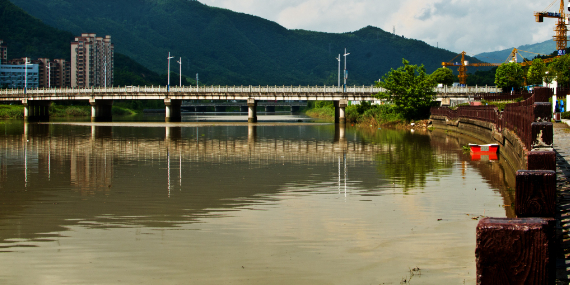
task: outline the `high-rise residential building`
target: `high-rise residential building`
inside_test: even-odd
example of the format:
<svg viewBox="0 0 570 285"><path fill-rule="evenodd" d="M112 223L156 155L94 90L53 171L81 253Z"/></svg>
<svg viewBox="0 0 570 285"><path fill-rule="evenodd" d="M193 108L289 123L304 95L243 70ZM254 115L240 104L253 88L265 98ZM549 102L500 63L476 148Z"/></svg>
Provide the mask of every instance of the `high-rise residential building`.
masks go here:
<svg viewBox="0 0 570 285"><path fill-rule="evenodd" d="M7 46L5 46L3 40L0 40L0 64L6 64L7 62Z"/></svg>
<svg viewBox="0 0 570 285"><path fill-rule="evenodd" d="M71 76L71 86L83 88L90 87L95 87L112 86L113 82L114 58L114 46L111 42L111 36L107 35L105 38L96 36L96 34L84 33L80 37L76 37L74 42L71 43L71 68L70 72Z"/></svg>

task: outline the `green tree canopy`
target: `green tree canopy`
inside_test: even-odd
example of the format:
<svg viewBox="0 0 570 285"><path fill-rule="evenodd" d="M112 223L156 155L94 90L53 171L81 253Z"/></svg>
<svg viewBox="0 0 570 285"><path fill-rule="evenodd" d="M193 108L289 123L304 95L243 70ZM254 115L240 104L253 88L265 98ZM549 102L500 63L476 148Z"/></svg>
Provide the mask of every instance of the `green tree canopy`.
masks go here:
<svg viewBox="0 0 570 285"><path fill-rule="evenodd" d="M433 80L437 83L443 84L448 86L452 86L455 78L452 71L448 68L442 67L443 68L439 68L436 70L430 75L432 79Z"/></svg>
<svg viewBox="0 0 570 285"><path fill-rule="evenodd" d="M533 85L535 85L542 84L546 75L547 67L543 60L538 58L537 58L532 61L532 65L529 67L527 75L527 83Z"/></svg>
<svg viewBox="0 0 570 285"><path fill-rule="evenodd" d="M570 57L567 55L565 55L560 57L556 58L550 63L549 68L549 74L553 77L555 77L557 82L559 86L566 86L570 85Z"/></svg>
<svg viewBox="0 0 570 285"><path fill-rule="evenodd" d="M497 69L495 76L495 83L497 87L502 88L504 92L509 92L512 88L517 89L522 88L524 81L524 72L521 66L517 63L511 62L512 63L507 63L500 65Z"/></svg>
<svg viewBox="0 0 570 285"><path fill-rule="evenodd" d="M375 97L387 100L395 105L396 111L400 113L408 120L413 119L417 119L429 116L429 110L435 95L434 87L438 84L427 74L424 66L410 65L406 59L401 60L404 65L395 70L393 69L383 76L381 81L376 82L376 86L384 88L386 92L380 92Z"/></svg>

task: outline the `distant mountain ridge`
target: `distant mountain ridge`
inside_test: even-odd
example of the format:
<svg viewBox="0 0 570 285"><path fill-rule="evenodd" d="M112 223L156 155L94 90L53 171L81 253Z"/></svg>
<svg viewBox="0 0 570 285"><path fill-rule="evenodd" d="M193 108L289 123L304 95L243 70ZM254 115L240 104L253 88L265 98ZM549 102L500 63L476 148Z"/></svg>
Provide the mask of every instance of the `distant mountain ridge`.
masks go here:
<svg viewBox="0 0 570 285"><path fill-rule="evenodd" d="M95 1L63 0L10 0L16 5L51 26L78 35L85 32L96 33L101 36L110 35L117 51L126 55L156 72L166 73L168 51L177 58L183 57L182 73L191 77L200 74L200 80L208 84L235 85L259 84L264 85L337 85L338 62L335 58L347 48L349 53L348 60L349 77L348 85L371 85L391 69L401 66L403 57L413 64L424 64L429 72L441 67L441 62L456 57L455 53L433 47L419 40L407 39L370 26L354 32L338 34L286 29L278 24L258 17L204 5L196 1L178 0L101 0ZM172 70L179 70L176 61L172 61ZM479 61L469 57L472 62Z"/></svg>
<svg viewBox="0 0 570 285"><path fill-rule="evenodd" d="M530 60L538 54L544 54L549 55L556 50L556 43L552 40L548 40L540 43L524 45L517 47L519 50L531 52L532 53L522 52L521 53L526 59ZM495 63L505 62L512 52L513 48L498 51L481 53L474 56L476 58L483 61L488 62L497 62ZM519 56L518 60L523 60Z"/></svg>

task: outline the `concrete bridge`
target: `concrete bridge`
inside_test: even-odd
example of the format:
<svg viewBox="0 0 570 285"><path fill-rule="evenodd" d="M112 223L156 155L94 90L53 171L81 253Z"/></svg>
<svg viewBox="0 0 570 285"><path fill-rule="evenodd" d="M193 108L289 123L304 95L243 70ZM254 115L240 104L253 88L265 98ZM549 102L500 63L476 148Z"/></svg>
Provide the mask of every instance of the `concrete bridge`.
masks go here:
<svg viewBox="0 0 570 285"><path fill-rule="evenodd" d="M214 107L215 112L225 112L228 107L239 107L240 112L248 112L248 106L246 100L233 100L233 102L217 102L219 101L208 103L183 101L180 108L184 111L195 112L206 112L207 107ZM305 107L308 105L307 101L261 101L256 105L259 107L264 107L266 112L275 112L276 107L289 107L291 112L298 112L301 107Z"/></svg>
<svg viewBox="0 0 570 285"><path fill-rule="evenodd" d="M246 100L248 108L248 122L257 122L256 108L259 101L266 100L275 101L312 100L335 101L335 122L340 123L345 123L345 109L348 105L348 101L372 101L379 100L373 96L385 90L381 88L372 86L356 86L344 88L332 86L209 86L197 87L189 86L179 87L129 86L124 87L77 89L72 88L56 89L35 89L31 90L17 89L10 89L0 90L0 101L19 101L25 106L25 119L46 119L49 115L48 108L51 101L74 100L88 101L92 107L92 121L108 121L112 118L111 111L113 100L164 100L166 115L165 121L172 122L180 121L182 100ZM435 88L439 100L467 99L474 94L500 92L496 87Z"/></svg>

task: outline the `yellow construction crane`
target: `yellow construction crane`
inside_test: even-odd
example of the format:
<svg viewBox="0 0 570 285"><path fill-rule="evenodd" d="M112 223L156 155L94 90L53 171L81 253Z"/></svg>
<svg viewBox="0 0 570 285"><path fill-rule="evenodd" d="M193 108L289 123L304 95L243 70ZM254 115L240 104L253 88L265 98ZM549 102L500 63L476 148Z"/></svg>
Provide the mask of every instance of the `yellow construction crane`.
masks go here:
<svg viewBox="0 0 570 285"><path fill-rule="evenodd" d="M568 21L564 8L564 0L560 0L560 8L559 12L548 12L544 11L540 12L535 12L536 22L543 22L543 18L554 18L558 20L555 29L554 27L555 34L553 37L553 39L557 44L558 55L564 55L566 50L568 38L567 37L568 27L567 29ZM546 10L550 9L558 0L555 0ZM569 12L570 10L570 4L569 6Z"/></svg>
<svg viewBox="0 0 570 285"><path fill-rule="evenodd" d="M499 66L502 64L500 63L470 63L467 61L465 59L466 52L464 51L460 54L461 56L461 61L459 62L454 62L454 61L459 55L457 56L449 62L442 62L442 66L445 67L458 67L459 74L458 76L460 83L460 84L465 85L468 76L467 71L467 66L472 67L495 66Z"/></svg>

